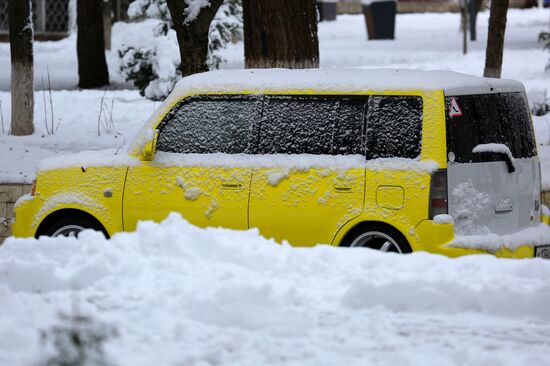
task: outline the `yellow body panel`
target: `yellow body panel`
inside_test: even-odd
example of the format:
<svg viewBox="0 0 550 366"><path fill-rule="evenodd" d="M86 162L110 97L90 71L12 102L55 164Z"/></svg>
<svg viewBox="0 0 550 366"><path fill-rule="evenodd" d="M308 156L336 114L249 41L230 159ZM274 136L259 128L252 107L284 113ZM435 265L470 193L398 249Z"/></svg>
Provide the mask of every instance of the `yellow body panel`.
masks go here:
<svg viewBox="0 0 550 366"><path fill-rule="evenodd" d="M438 224L428 219L428 205L431 175L428 169L403 167L388 169L383 165L364 168L336 170L332 169L287 170L283 168L236 168L212 166L168 166L155 163L153 151L140 156L153 156L152 161L142 161L136 166L114 168L105 166L60 169L40 172L38 176L37 193L33 198L21 200L17 205L14 236L34 236L41 222L50 214L61 209L72 208L89 213L99 221L110 235L123 230L133 231L139 220L161 221L172 211L180 212L190 222L199 226L219 226L237 229L258 227L263 235L280 240L288 240L291 244L309 246L321 243L340 245L348 233L357 225L367 222L380 222L390 225L402 233L414 251L425 251L451 256L487 253L482 251L453 248L446 245L454 239L453 224ZM419 163L434 162L441 170L446 168L444 91L400 90L345 92L345 95L407 95L423 97L422 150ZM155 150L146 142L160 122L179 100L161 106L156 115L144 129L143 137L130 149L130 155L138 159L144 147ZM311 90L243 90L232 93L210 90L207 94L340 95L338 91L328 93ZM495 254L505 257L533 257L533 247L523 247L514 252L503 250ZM112 197L107 197L105 190L112 191Z"/></svg>
<svg viewBox="0 0 550 366"><path fill-rule="evenodd" d="M88 213L101 223L109 235L123 230L122 221L122 200L127 167L72 167L41 172L37 178L37 188L36 195L30 199L20 202L16 210L16 219L13 231L15 236L35 236L41 222L49 215L54 212L65 209L75 209Z"/></svg>
<svg viewBox="0 0 550 366"><path fill-rule="evenodd" d="M124 202L124 230L129 231L135 230L138 220L148 220L161 221L171 212L178 212L190 222L200 227L219 226L234 229L248 229L248 202L251 174L252 169L245 168L160 166L149 162L142 162L140 166L129 168L126 183Z"/></svg>
<svg viewBox="0 0 550 366"><path fill-rule="evenodd" d="M250 227L258 227L262 235L274 238L279 241L286 240L294 245L303 246L310 246L321 243L331 243L335 232L347 222L361 214L363 205L365 173L364 169L335 170L327 169L311 169L307 171L301 171L278 168L271 169L258 169L254 171L252 181L249 210L250 216Z"/></svg>

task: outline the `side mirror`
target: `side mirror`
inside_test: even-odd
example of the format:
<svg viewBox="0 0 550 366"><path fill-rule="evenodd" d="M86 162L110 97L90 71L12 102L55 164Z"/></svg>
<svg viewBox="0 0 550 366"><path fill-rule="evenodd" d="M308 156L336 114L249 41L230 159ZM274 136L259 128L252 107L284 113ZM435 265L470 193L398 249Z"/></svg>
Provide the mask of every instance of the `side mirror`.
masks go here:
<svg viewBox="0 0 550 366"><path fill-rule="evenodd" d="M158 135L158 131L154 131L153 138L149 141L145 143L141 149L140 154L140 160L143 161L151 161L156 151L156 147Z"/></svg>

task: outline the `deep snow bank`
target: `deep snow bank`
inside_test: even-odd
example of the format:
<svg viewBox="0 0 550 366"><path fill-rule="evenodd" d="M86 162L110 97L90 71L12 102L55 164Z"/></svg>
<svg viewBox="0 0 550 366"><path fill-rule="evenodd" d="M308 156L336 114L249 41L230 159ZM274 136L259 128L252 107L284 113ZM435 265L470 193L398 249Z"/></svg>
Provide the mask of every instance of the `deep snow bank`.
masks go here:
<svg viewBox="0 0 550 366"><path fill-rule="evenodd" d="M70 312L77 293L82 313L117 327L120 336L107 343L107 353L116 365L208 365L212 364L245 365L427 364L507 364L544 363L545 352L550 345L550 325L548 311L550 300L550 262L539 260L503 260L488 256L472 256L455 260L423 253L401 256L367 250L318 246L314 248L294 248L262 238L255 230L242 232L223 229L198 229L174 214L159 225L150 222L140 223L137 233L120 233L107 242L98 233L86 232L78 238L7 239L0 252L0 364L21 365L41 359L53 350L39 345L39 332L57 323L57 312Z"/></svg>

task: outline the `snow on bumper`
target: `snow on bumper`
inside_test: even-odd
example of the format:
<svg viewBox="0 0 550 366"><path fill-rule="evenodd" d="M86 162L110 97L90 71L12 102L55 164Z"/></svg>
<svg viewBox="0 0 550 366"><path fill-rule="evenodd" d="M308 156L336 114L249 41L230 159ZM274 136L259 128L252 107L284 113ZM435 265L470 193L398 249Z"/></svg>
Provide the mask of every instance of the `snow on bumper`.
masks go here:
<svg viewBox="0 0 550 366"><path fill-rule="evenodd" d="M536 226L524 229L511 234L501 235L494 234L465 236L457 235L447 246L453 248L457 248L481 250L496 254L511 252L530 252L532 257L534 253L533 247L545 245L550 245L550 226L543 223Z"/></svg>

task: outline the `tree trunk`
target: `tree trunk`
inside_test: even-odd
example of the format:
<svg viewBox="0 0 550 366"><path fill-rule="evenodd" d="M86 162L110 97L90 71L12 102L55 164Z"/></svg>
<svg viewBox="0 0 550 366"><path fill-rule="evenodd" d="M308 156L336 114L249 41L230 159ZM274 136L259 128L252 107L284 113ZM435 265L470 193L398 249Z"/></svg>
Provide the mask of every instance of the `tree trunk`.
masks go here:
<svg viewBox="0 0 550 366"><path fill-rule="evenodd" d="M31 135L34 131L34 105L33 82L33 30L30 0L8 0L8 6L9 28L11 60L11 94L12 98L11 121L11 133L18 136L25 135Z"/></svg>
<svg viewBox="0 0 550 366"><path fill-rule="evenodd" d="M181 59L180 69L183 76L186 76L201 72L208 71L207 59L208 55L209 35L209 31L210 25L220 6L224 0L211 0L210 5L201 9L198 15L195 19L189 19L186 12L188 5L182 0L166 0L177 35Z"/></svg>
<svg viewBox="0 0 550 366"><path fill-rule="evenodd" d="M79 82L79 87L84 88L95 88L104 86L109 84L109 77L105 54L105 50L103 26L103 0L77 0L77 47Z"/></svg>
<svg viewBox="0 0 550 366"><path fill-rule="evenodd" d="M103 2L103 16L104 38L104 45L106 50L111 50L111 44L112 22L113 0L107 0Z"/></svg>
<svg viewBox="0 0 550 366"><path fill-rule="evenodd" d="M483 5L483 0L470 0L468 3L469 16L470 22L470 40L472 41L476 41L477 39L477 17Z"/></svg>
<svg viewBox="0 0 550 366"><path fill-rule="evenodd" d="M315 0L287 0L283 1L267 0L243 0L244 34L245 64L246 68L270 68L274 67L297 68L319 68L319 51L317 31L317 13Z"/></svg>
<svg viewBox="0 0 550 366"><path fill-rule="evenodd" d="M488 37L486 53L484 76L489 77L500 78L501 76L503 53L504 42L507 12L509 4L509 0L492 0L491 5L489 23Z"/></svg>
<svg viewBox="0 0 550 366"><path fill-rule="evenodd" d="M461 25L463 36L463 55L467 54L467 49L468 41L467 37L468 29L467 25L468 21L468 17L467 2L466 0L462 0L460 3L461 17Z"/></svg>

